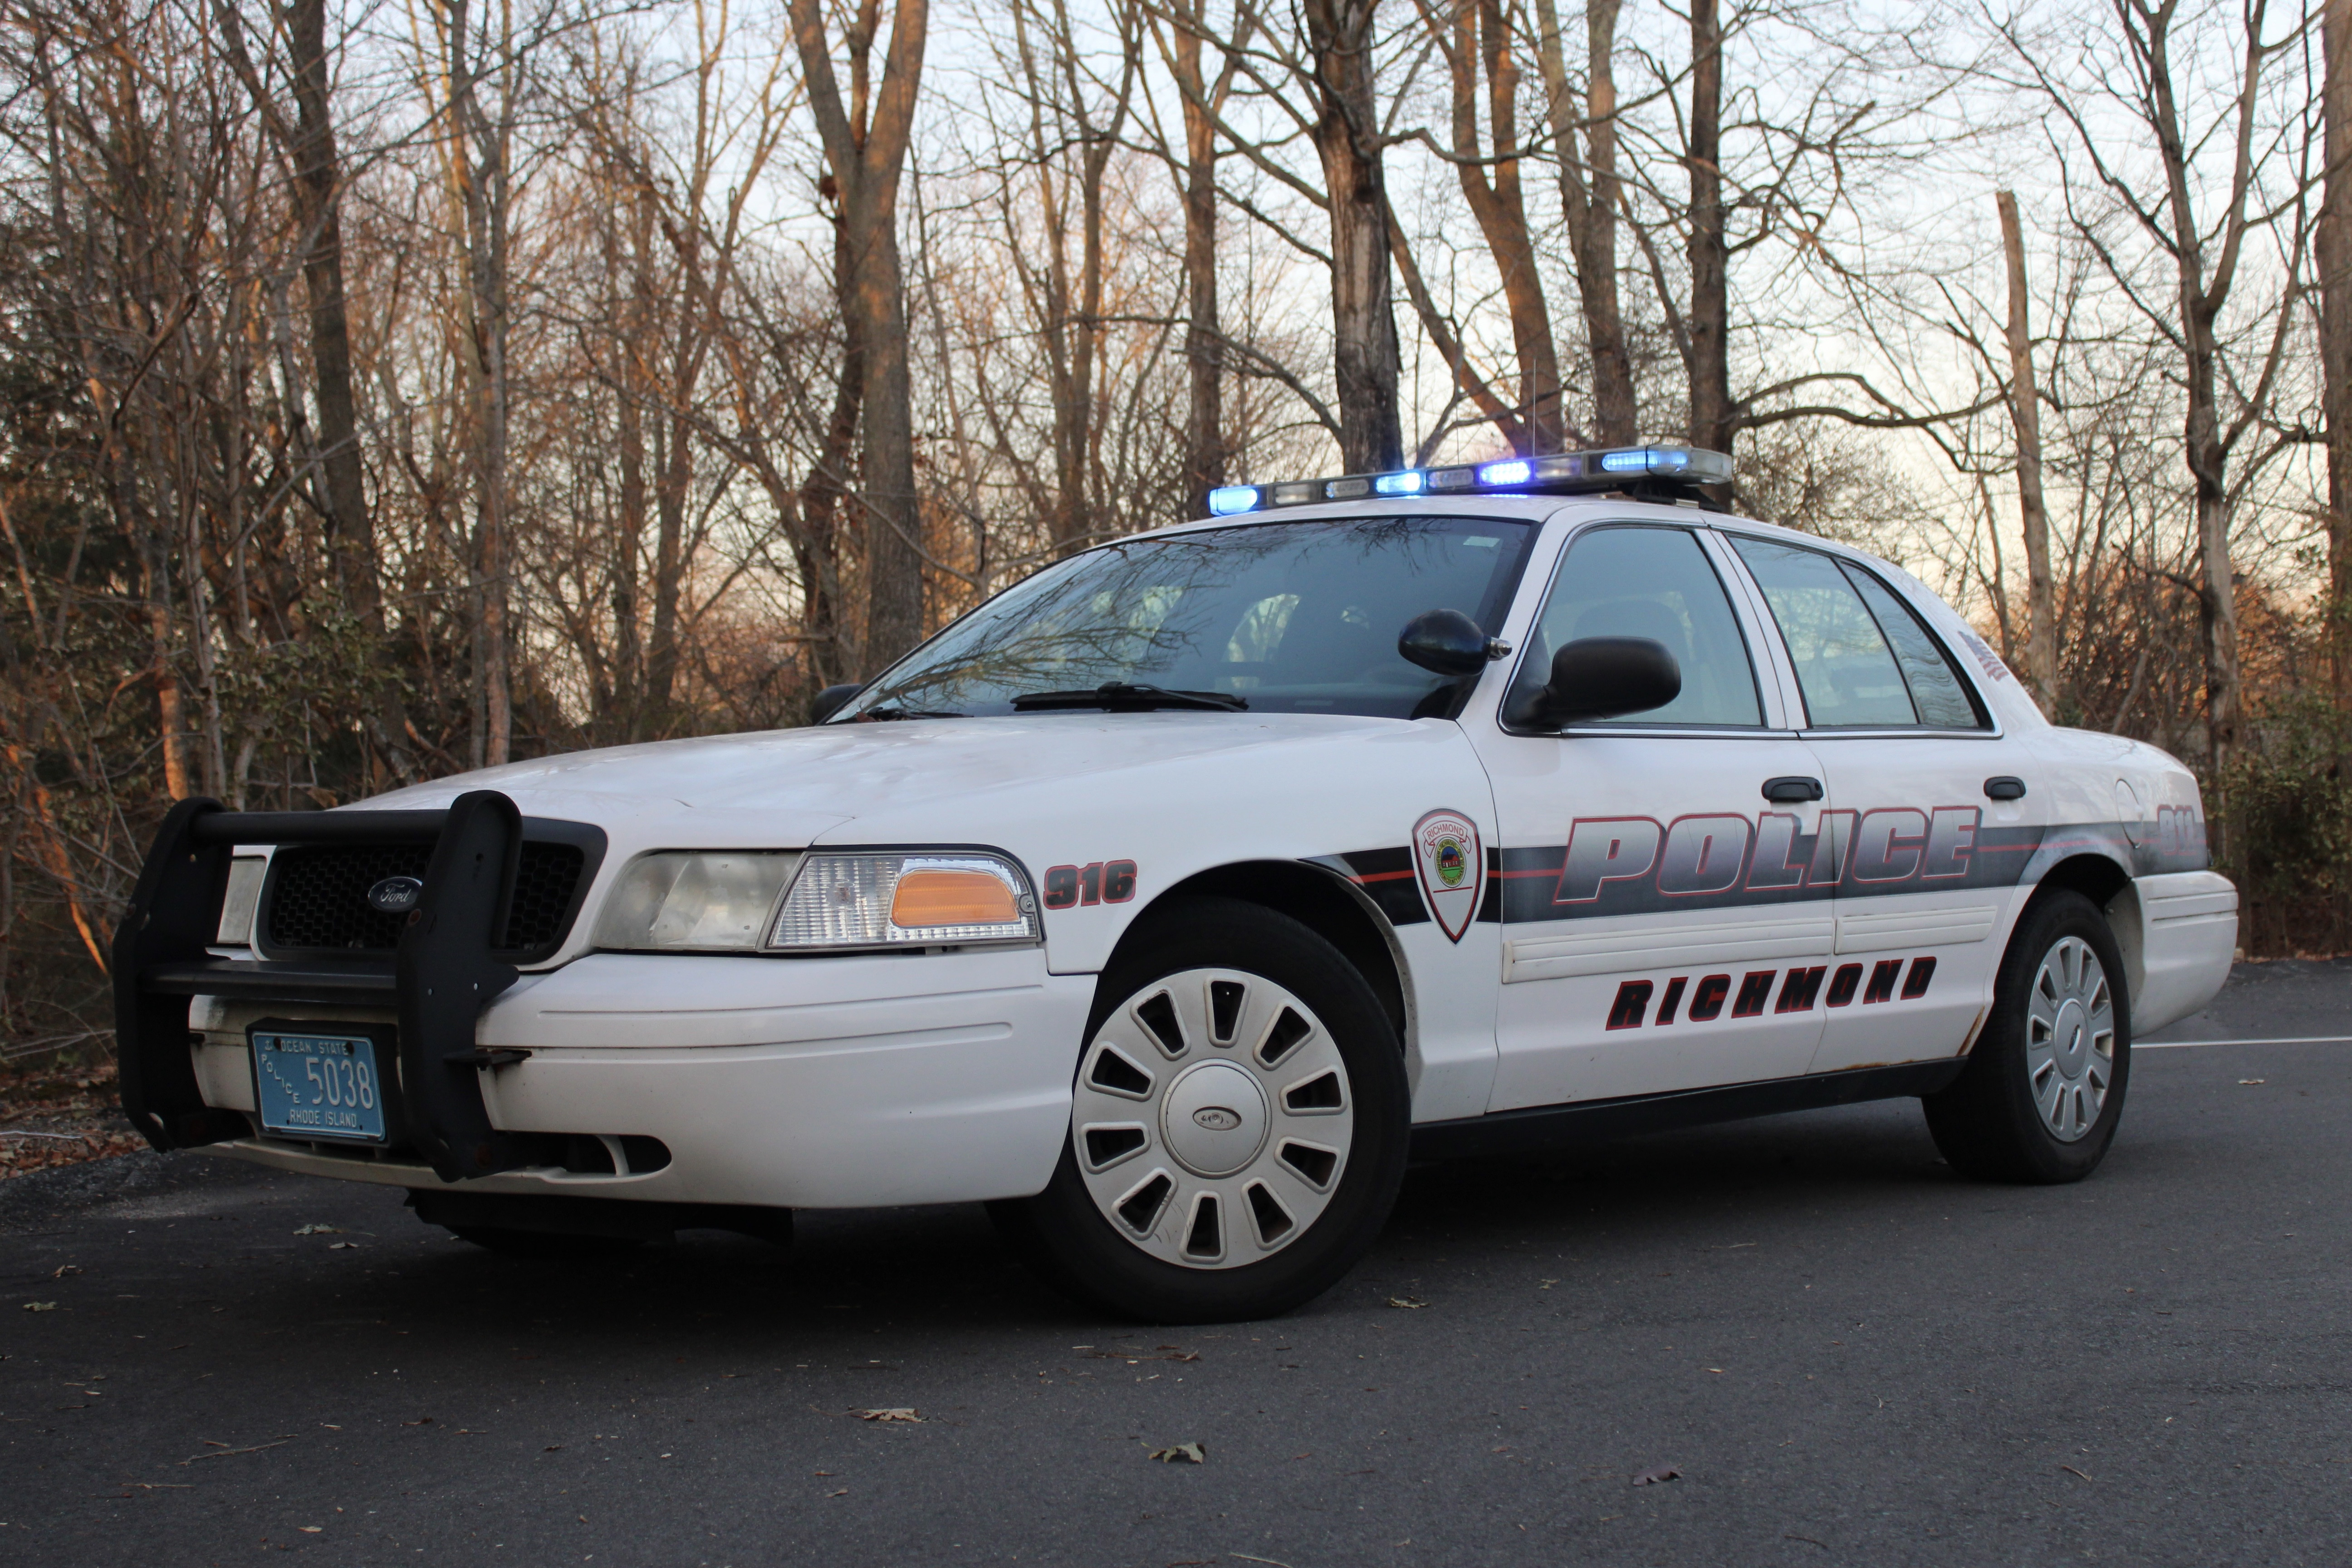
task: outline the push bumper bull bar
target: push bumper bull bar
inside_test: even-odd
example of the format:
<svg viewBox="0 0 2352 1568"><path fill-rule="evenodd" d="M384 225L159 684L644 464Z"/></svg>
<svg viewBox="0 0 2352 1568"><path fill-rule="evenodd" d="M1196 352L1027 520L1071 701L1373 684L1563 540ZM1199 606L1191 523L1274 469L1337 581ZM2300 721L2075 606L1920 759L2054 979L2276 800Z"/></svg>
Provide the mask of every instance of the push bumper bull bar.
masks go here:
<svg viewBox="0 0 2352 1568"><path fill-rule="evenodd" d="M479 1074L515 1055L476 1051L476 1026L483 1008L515 983L519 971L493 952L505 926L525 832L516 803L500 792L475 790L434 811L236 813L208 798L180 802L165 818L115 938L111 953L120 1083L124 1111L154 1148L170 1151L248 1137L252 1131L243 1114L205 1105L191 1057L190 999L198 994L393 1009L397 1013L397 1058L404 1136L445 1182L486 1175L529 1163L520 1143L489 1124ZM403 925L394 960L226 960L213 956L234 846L415 844L433 844L422 893Z"/></svg>

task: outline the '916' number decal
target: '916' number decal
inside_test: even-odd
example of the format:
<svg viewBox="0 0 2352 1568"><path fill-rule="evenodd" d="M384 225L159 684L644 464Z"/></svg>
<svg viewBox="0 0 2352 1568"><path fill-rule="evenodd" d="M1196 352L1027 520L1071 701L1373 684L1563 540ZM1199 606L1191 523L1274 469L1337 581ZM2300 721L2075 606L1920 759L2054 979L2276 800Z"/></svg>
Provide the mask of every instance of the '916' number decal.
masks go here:
<svg viewBox="0 0 2352 1568"><path fill-rule="evenodd" d="M1045 904L1050 910L1126 901L1134 896L1138 875L1135 862L1124 859L1077 866L1061 866L1049 868L1044 875Z"/></svg>

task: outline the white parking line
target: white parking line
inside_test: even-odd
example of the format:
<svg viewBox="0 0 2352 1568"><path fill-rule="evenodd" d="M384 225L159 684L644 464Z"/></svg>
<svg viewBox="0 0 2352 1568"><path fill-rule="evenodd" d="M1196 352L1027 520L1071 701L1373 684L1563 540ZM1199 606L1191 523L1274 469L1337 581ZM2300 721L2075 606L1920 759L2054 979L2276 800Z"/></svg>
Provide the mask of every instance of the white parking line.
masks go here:
<svg viewBox="0 0 2352 1568"><path fill-rule="evenodd" d="M2133 1047L2137 1049L2186 1048L2229 1045L2270 1046L2295 1044L2318 1044L2352 1043L2352 1036L2305 1037L2242 1039L2185 1040L2158 1042L2151 1041L2135 1041Z"/></svg>

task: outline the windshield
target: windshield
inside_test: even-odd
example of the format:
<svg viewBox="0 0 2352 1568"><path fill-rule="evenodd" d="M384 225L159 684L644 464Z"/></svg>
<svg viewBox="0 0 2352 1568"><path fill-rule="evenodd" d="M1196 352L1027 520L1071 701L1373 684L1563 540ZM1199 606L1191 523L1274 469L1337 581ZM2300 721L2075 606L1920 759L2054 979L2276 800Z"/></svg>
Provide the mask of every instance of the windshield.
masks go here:
<svg viewBox="0 0 2352 1568"><path fill-rule="evenodd" d="M1491 630L1498 624L1518 574L1531 528L1524 522L1471 518L1393 516L1244 525L1123 542L1090 551L1045 570L975 610L882 676L845 711L843 719L1009 713L1016 698L1092 689L1111 683L1236 699L1251 711L1301 711L1406 718L1449 710L1455 682L1406 662L1396 648L1406 623L1429 609L1455 608Z"/></svg>

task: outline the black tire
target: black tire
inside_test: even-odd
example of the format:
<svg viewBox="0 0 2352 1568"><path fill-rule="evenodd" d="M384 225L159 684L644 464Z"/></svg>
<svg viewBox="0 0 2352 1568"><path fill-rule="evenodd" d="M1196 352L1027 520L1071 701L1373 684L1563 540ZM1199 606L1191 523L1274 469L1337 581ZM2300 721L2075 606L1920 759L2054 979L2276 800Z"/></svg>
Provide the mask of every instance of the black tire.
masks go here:
<svg viewBox="0 0 2352 1568"><path fill-rule="evenodd" d="M1082 1168L1076 1120L1050 1184L1035 1197L991 1204L991 1215L1015 1253L1055 1286L1089 1306L1145 1321L1205 1323L1276 1317L1328 1290L1370 1250L1393 1206L1405 1169L1410 1126L1410 1094L1401 1041L1372 988L1336 948L1301 923L1259 906L1223 898L1194 898L1155 910L1102 976L1076 1068L1083 1074L1110 1037L1105 1025L1153 1000L1157 983L1207 969L1262 979L1305 1005L1320 1026L1293 1056L1277 1043L1284 1015L1268 1029L1242 1020L1257 998L1235 1003L1230 1041L1194 1040L1148 1062L1147 1072L1168 1074L1144 1148L1112 1160L1176 1173L1157 1213L1171 1219L1187 1184L1195 1186L1194 1217L1216 1181L1281 1184L1284 1174L1255 1178L1266 1160L1303 1146L1287 1132L1306 1124L1297 1086L1267 1101L1255 1163L1225 1175L1197 1176L1165 1141L1181 1084L1202 1067L1281 1075L1294 1059L1342 1065L1349 1130L1341 1163L1304 1226L1280 1242L1267 1240L1265 1220L1244 1214L1230 1195L1231 1255L1241 1261L1191 1267L1146 1251L1156 1236L1164 1250L1173 1231L1157 1221L1132 1234L1106 1213ZM1074 1087L1075 1104L1085 1105L1088 1085Z"/></svg>
<svg viewBox="0 0 2352 1568"><path fill-rule="evenodd" d="M636 1251L643 1244L637 1238L542 1232L488 1226L451 1226L453 1236L503 1258L535 1260L605 1258Z"/></svg>
<svg viewBox="0 0 2352 1568"><path fill-rule="evenodd" d="M2072 890L2053 889L2040 896L2019 922L1997 975L1992 1009L1966 1068L1950 1087L1922 1100L1938 1152L1958 1172L1980 1180L2046 1184L2080 1181L2098 1166L2112 1142L2125 1103L2130 1064L2129 1000L2123 958L2106 921L2091 900ZM2066 993L2064 959L2086 947L2098 964L2112 1020L2111 1046L2105 1057L2107 1079L2095 1114L2086 1115L2100 1059L2095 1030L2084 1029L2082 1048L2070 1052L2065 1037L2053 1039L2048 1019L2037 1023L2036 986L2051 965L2040 1012L2050 1013L2051 993ZM2063 1064L2071 1054L2082 1069L2069 1077ZM2053 1094L2059 1109L2044 1111Z"/></svg>

